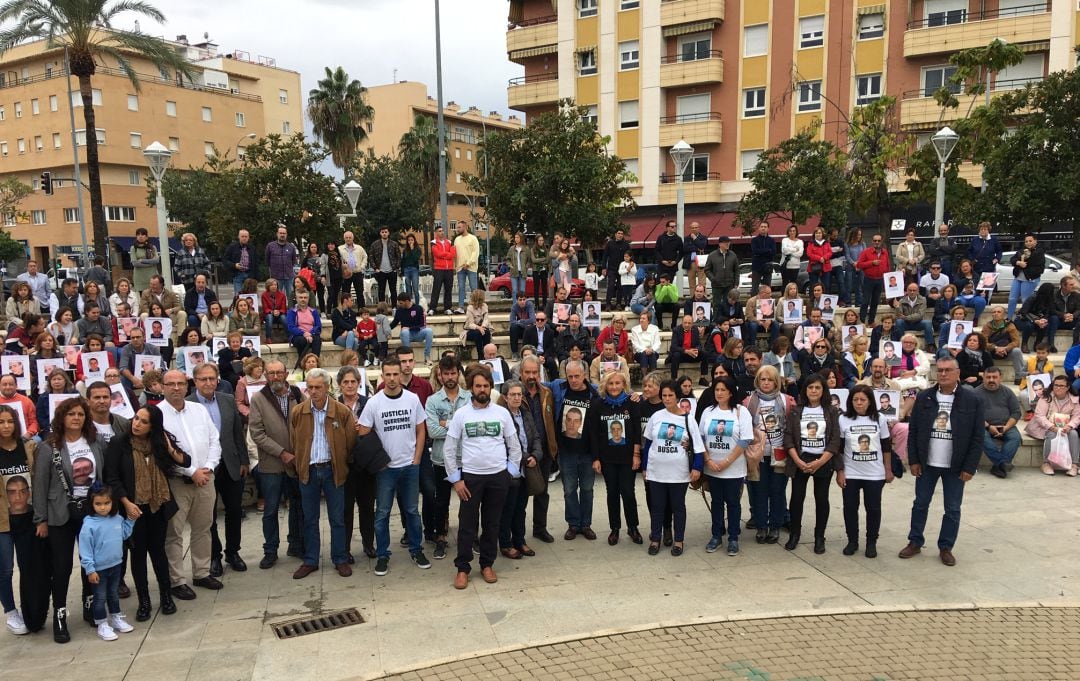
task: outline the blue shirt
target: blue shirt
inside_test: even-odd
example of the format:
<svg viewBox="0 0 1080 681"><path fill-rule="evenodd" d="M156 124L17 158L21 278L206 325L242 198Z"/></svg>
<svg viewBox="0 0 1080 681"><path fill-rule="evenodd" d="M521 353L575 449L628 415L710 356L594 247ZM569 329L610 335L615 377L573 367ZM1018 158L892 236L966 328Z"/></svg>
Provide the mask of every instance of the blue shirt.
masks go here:
<svg viewBox="0 0 1080 681"><path fill-rule="evenodd" d="M325 422L329 399L322 409L317 408L312 401L311 408L314 420L314 426L312 443L310 453L310 464L325 463L330 462L330 451L325 432Z"/></svg>
<svg viewBox="0 0 1080 681"><path fill-rule="evenodd" d="M219 404L216 398L216 394L212 397L208 399L203 397L201 393L196 390L195 395L199 403L206 407L213 422L219 433L221 432L221 417Z"/></svg>
<svg viewBox="0 0 1080 681"><path fill-rule="evenodd" d="M208 307L206 302L204 293L198 293L198 299L196 307L196 313L201 314L207 313Z"/></svg>

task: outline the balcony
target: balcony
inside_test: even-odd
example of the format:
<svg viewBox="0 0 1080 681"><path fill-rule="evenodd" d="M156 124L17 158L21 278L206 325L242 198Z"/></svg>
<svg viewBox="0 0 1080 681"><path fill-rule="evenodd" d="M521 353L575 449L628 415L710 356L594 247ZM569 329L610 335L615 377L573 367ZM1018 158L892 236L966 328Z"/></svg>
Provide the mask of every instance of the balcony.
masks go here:
<svg viewBox="0 0 1080 681"><path fill-rule="evenodd" d="M521 109L544 104L554 104L558 99L558 72L552 72L514 78L510 80L508 86L508 103L510 108Z"/></svg>
<svg viewBox="0 0 1080 681"><path fill-rule="evenodd" d="M535 55L529 52L545 47L553 48L557 45L558 37L557 15L551 15L522 21L509 28L506 35L507 52L511 60L521 64L521 60ZM554 53L556 49L549 50Z"/></svg>
<svg viewBox="0 0 1080 681"><path fill-rule="evenodd" d="M934 97L934 91L926 88L904 92L901 99L901 113L900 120L901 128L905 130L934 130L956 118L964 116L966 112L984 103L986 95L972 95L956 94L959 104L958 108L947 110L942 118L942 109ZM996 97L1004 93L1022 88L1032 83L1039 83L1042 77L995 81L991 87L991 97Z"/></svg>
<svg viewBox="0 0 1080 681"><path fill-rule="evenodd" d="M713 144L722 143L722 120L720 112L708 112L696 114L686 114L660 118L660 147L667 147L673 146L681 139L692 145Z"/></svg>
<svg viewBox="0 0 1080 681"><path fill-rule="evenodd" d="M723 182L719 172L696 173L692 180L684 181L683 186L685 190L685 200L686 204L703 203L715 203L721 200ZM658 204L675 204L677 200L678 183L676 181L676 175L660 175L660 183L658 199Z"/></svg>
<svg viewBox="0 0 1080 681"><path fill-rule="evenodd" d="M725 16L725 0L664 0L661 4L661 26L672 26L687 23L712 20L723 21Z"/></svg>
<svg viewBox="0 0 1080 681"><path fill-rule="evenodd" d="M724 63L721 50L710 50L688 54L680 53L675 55L662 57L661 62L660 85L664 88L680 87L691 85L713 83L722 83L724 74Z"/></svg>
<svg viewBox="0 0 1080 681"><path fill-rule="evenodd" d="M1051 15L1046 2L1020 7L979 12L958 11L909 22L904 37L904 56L909 58L918 56L951 53L967 49L985 46L997 37L1014 44L1048 41L1051 36Z"/></svg>

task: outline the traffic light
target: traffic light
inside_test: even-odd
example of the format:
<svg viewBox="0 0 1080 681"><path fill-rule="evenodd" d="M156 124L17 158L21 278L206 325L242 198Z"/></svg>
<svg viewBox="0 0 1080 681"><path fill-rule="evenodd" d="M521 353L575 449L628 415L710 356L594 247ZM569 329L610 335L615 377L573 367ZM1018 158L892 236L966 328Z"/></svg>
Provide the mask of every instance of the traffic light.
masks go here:
<svg viewBox="0 0 1080 681"><path fill-rule="evenodd" d="M45 171L40 175L42 189L46 195L53 195L54 191L53 190L52 175L50 171Z"/></svg>

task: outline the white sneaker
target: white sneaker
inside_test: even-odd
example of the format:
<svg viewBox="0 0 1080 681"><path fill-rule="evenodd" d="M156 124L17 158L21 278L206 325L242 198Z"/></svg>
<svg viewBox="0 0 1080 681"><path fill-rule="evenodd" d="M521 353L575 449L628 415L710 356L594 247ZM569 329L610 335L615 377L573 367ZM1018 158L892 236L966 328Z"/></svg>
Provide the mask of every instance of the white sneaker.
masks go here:
<svg viewBox="0 0 1080 681"><path fill-rule="evenodd" d="M114 641L118 639L118 636L108 622L103 622L98 624L97 628L98 636L105 641Z"/></svg>
<svg viewBox="0 0 1080 681"><path fill-rule="evenodd" d="M133 627L126 621L126 616L122 613L109 615L108 624L116 631L120 633L128 633L133 631Z"/></svg>
<svg viewBox="0 0 1080 681"><path fill-rule="evenodd" d="M8 613L7 614L7 628L12 634L19 635L24 635L29 633L21 614L18 609L15 609Z"/></svg>

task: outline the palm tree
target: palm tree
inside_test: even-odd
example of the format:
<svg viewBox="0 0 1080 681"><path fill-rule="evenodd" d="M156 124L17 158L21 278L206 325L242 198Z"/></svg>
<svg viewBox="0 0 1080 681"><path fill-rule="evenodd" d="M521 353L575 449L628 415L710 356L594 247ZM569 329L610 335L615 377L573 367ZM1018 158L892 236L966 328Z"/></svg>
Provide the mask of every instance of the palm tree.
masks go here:
<svg viewBox="0 0 1080 681"><path fill-rule="evenodd" d="M425 193L424 200L427 215L433 216L439 200L439 150L437 125L429 115L417 114L411 129L402 135L398 147L399 156L402 161L419 173ZM449 154L446 160L446 167L448 174L450 169Z"/></svg>
<svg viewBox="0 0 1080 681"><path fill-rule="evenodd" d="M368 90L357 80L349 80L348 74L339 66L335 70L325 67L326 77L318 81L318 87L309 92L307 115L312 122L314 135L330 150L333 164L342 170L351 167L356 157L358 145L367 138L364 124L372 119L374 112L372 107L366 103L364 95Z"/></svg>
<svg viewBox="0 0 1080 681"><path fill-rule="evenodd" d="M137 0L8 0L0 5L0 49L0 55L24 41L45 39L47 49L64 48L68 56L68 74L77 76L83 107L87 164L95 254L104 255L107 251L108 232L103 206L92 82L98 66L106 66L106 60L112 61L130 80L136 92L141 91L139 78L130 60L135 57L151 61L161 73L161 78L169 78L169 69L190 79L194 72L188 62L163 39L134 31L114 28L113 24L121 15L129 13L146 17L160 24L165 22L165 16L151 4Z"/></svg>

